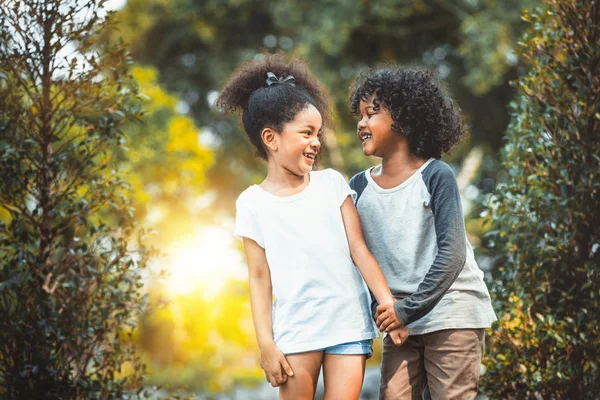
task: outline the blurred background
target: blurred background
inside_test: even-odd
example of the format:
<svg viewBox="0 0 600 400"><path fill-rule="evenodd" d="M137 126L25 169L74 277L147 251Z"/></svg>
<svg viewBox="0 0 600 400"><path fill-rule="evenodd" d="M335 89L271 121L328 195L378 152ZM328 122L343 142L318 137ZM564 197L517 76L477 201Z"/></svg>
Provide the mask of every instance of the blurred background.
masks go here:
<svg viewBox="0 0 600 400"><path fill-rule="evenodd" d="M515 93L509 82L524 72L517 42L527 25L521 18L522 10L539 6L536 0L377 0L314 1L310 0L109 0L106 7L117 12L118 22L107 35L123 38L134 58L133 74L145 98L146 122L126 128L128 153L122 155L135 191L136 218L152 232L152 244L162 252L152 261L146 287L151 301L133 338L140 345L150 373L147 385L163 387L158 393L192 393L205 398L234 399L270 398L277 393L268 386L258 365L259 358L250 311L246 269L240 243L232 237L236 198L248 185L262 182L266 165L256 158L235 117L220 116L212 107L222 85L236 66L244 61L260 58L263 52L281 51L306 59L317 78L329 88L334 102L335 130L326 133L326 149L321 166L339 169L347 178L379 161L365 158L355 134L356 118L349 113L348 86L361 70L382 62L423 65L437 70L465 113L470 129L468 137L444 160L454 168L461 190L469 238L476 251L481 268L489 272L495 260L481 249L488 216L484 208L492 190L507 177L498 160L509 118L508 105ZM377 391L380 342L368 364L363 398L375 398Z"/></svg>

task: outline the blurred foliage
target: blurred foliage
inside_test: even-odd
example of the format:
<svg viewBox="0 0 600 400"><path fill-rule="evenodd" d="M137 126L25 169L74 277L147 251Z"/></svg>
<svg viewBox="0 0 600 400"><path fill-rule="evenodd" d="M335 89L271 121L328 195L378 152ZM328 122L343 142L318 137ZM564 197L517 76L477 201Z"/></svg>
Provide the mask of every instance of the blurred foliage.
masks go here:
<svg viewBox="0 0 600 400"><path fill-rule="evenodd" d="M497 190L491 207L493 229L488 235L486 244L504 257L494 274L493 297L499 320L490 339L483 386L494 397L527 399L596 399L600 391L598 346L600 342L600 274L600 175L600 76L597 69L600 58L600 4L596 2L579 2L560 0L546 0L546 8L522 15L530 25L522 40L522 52L531 69L528 75L517 81L518 95L511 104L512 115L502 159L509 175L508 182Z"/></svg>
<svg viewBox="0 0 600 400"><path fill-rule="evenodd" d="M126 141L121 127L130 121L141 120L141 105L136 84L128 73L131 60L122 43L97 41L97 34L112 22L102 9L102 1L51 1L21 0L0 3L0 169L3 178L0 183L0 206L4 211L0 229L0 394L3 399L73 399L133 397L140 394L145 367L128 338L135 330L138 317L146 302L139 290L142 285L142 273L151 254L135 221L129 189L120 164L111 154Z"/></svg>
<svg viewBox="0 0 600 400"><path fill-rule="evenodd" d="M131 72L139 87L144 116L144 124L129 124L123 127L127 146L122 146L113 152L113 157L123 165L127 173L127 179L132 187L132 194L136 210L136 218L144 223L145 227L152 228L156 233L152 238L152 242L164 246L174 239L191 234L195 226L194 220L202 217L203 210L197 206L198 198L205 193L205 174L212 161L212 152L200 144L199 139L200 130L192 119L178 112L177 107L180 101L175 95L169 93L159 85L157 71L153 68L134 65Z"/></svg>
<svg viewBox="0 0 600 400"><path fill-rule="evenodd" d="M215 151L214 162L207 175L209 186L217 191L216 205L230 212L237 195L251 183L257 183L265 166L255 158L241 130L233 119L214 114L209 107L227 77L240 62L256 57L262 47L270 52L279 49L305 58L317 76L330 90L337 109L335 134L329 134L325 163L350 175L369 166L371 161L363 156L354 134L356 120L348 113L348 86L360 69L385 61L423 64L439 70L442 77L446 79L469 119L472 129L472 145L490 144L492 149L499 149L508 118L506 106L514 94L507 81L516 78L518 61L514 48L525 24L520 18L520 10L540 3L536 0L495 1L491 0L452 1L436 0L404 1L391 0L371 1L314 1L282 0L277 2L228 0L208 0L200 2L153 0L130 0L119 13L121 22L113 34L123 36L131 46L133 56L139 63L155 66L165 87L180 96L190 115L202 129L202 135Z"/></svg>
<svg viewBox="0 0 600 400"><path fill-rule="evenodd" d="M206 288L200 286L194 292L183 295L164 293L159 287L152 290L151 309L141 320L140 337L141 345L146 352L149 362L154 368L149 378L150 383L172 388L181 387L203 392L217 392L230 389L239 384L254 385L263 381L264 376L258 365L258 349L256 343L250 309L248 286L246 281L231 280L217 296L206 296Z"/></svg>

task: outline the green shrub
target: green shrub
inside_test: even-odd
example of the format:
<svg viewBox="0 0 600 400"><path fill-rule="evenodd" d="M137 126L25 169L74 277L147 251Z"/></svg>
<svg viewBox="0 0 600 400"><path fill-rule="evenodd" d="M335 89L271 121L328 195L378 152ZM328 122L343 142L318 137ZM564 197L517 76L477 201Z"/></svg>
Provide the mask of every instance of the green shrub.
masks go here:
<svg viewBox="0 0 600 400"><path fill-rule="evenodd" d="M23 0L0 3L0 180L0 358L0 399L76 399L130 397L140 390L144 367L128 339L135 327L137 314L145 302L139 291L149 250L135 236L137 231L122 172L112 160L110 151L124 142L120 128L126 121L140 117L137 89L128 75L129 59L124 47L99 40L98 32L107 24L100 1Z"/></svg>
<svg viewBox="0 0 600 400"><path fill-rule="evenodd" d="M490 336L483 387L492 398L545 399L595 399L600 391L600 361L598 349L600 345L600 102L600 2L591 1L546 0L546 9L522 16L531 26L522 41L523 55L530 65L530 73L517 82L518 96L511 104L512 116L503 153L503 163L510 176L506 185L497 188L493 209L493 229L487 238L489 246L504 256L494 273L493 298L499 319Z"/></svg>

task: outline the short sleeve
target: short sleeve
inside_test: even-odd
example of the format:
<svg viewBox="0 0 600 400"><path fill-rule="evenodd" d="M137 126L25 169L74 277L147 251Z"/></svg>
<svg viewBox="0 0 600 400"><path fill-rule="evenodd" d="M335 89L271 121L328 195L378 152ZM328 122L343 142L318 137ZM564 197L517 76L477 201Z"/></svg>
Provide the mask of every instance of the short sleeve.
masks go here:
<svg viewBox="0 0 600 400"><path fill-rule="evenodd" d="M234 235L235 236L241 239L245 237L253 240L263 248L264 248L264 242L262 234L255 215L251 212L250 208L246 205L241 196L236 203L236 217Z"/></svg>
<svg viewBox="0 0 600 400"><path fill-rule="evenodd" d="M329 169L329 173L332 185L336 192L336 196L337 204L341 206L348 196L352 197L353 203L356 199L356 192L352 189L350 187L341 173L333 169Z"/></svg>

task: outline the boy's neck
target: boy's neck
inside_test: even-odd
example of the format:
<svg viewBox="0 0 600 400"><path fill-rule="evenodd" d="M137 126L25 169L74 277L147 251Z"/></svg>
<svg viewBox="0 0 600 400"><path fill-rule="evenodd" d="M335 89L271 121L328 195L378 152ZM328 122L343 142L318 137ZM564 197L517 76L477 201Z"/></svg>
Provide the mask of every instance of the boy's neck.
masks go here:
<svg viewBox="0 0 600 400"><path fill-rule="evenodd" d="M382 157L381 176L395 177L404 175L409 172L412 172L420 168L427 160L426 158L416 156L407 149L404 151L395 151L390 155L383 158Z"/></svg>
<svg viewBox="0 0 600 400"><path fill-rule="evenodd" d="M427 160L426 158L419 157L411 153L407 148L403 148L404 151L394 151L390 153L390 155L382 158L381 168L375 168L371 171L371 175L377 184L384 189L388 189L397 187L413 175Z"/></svg>

